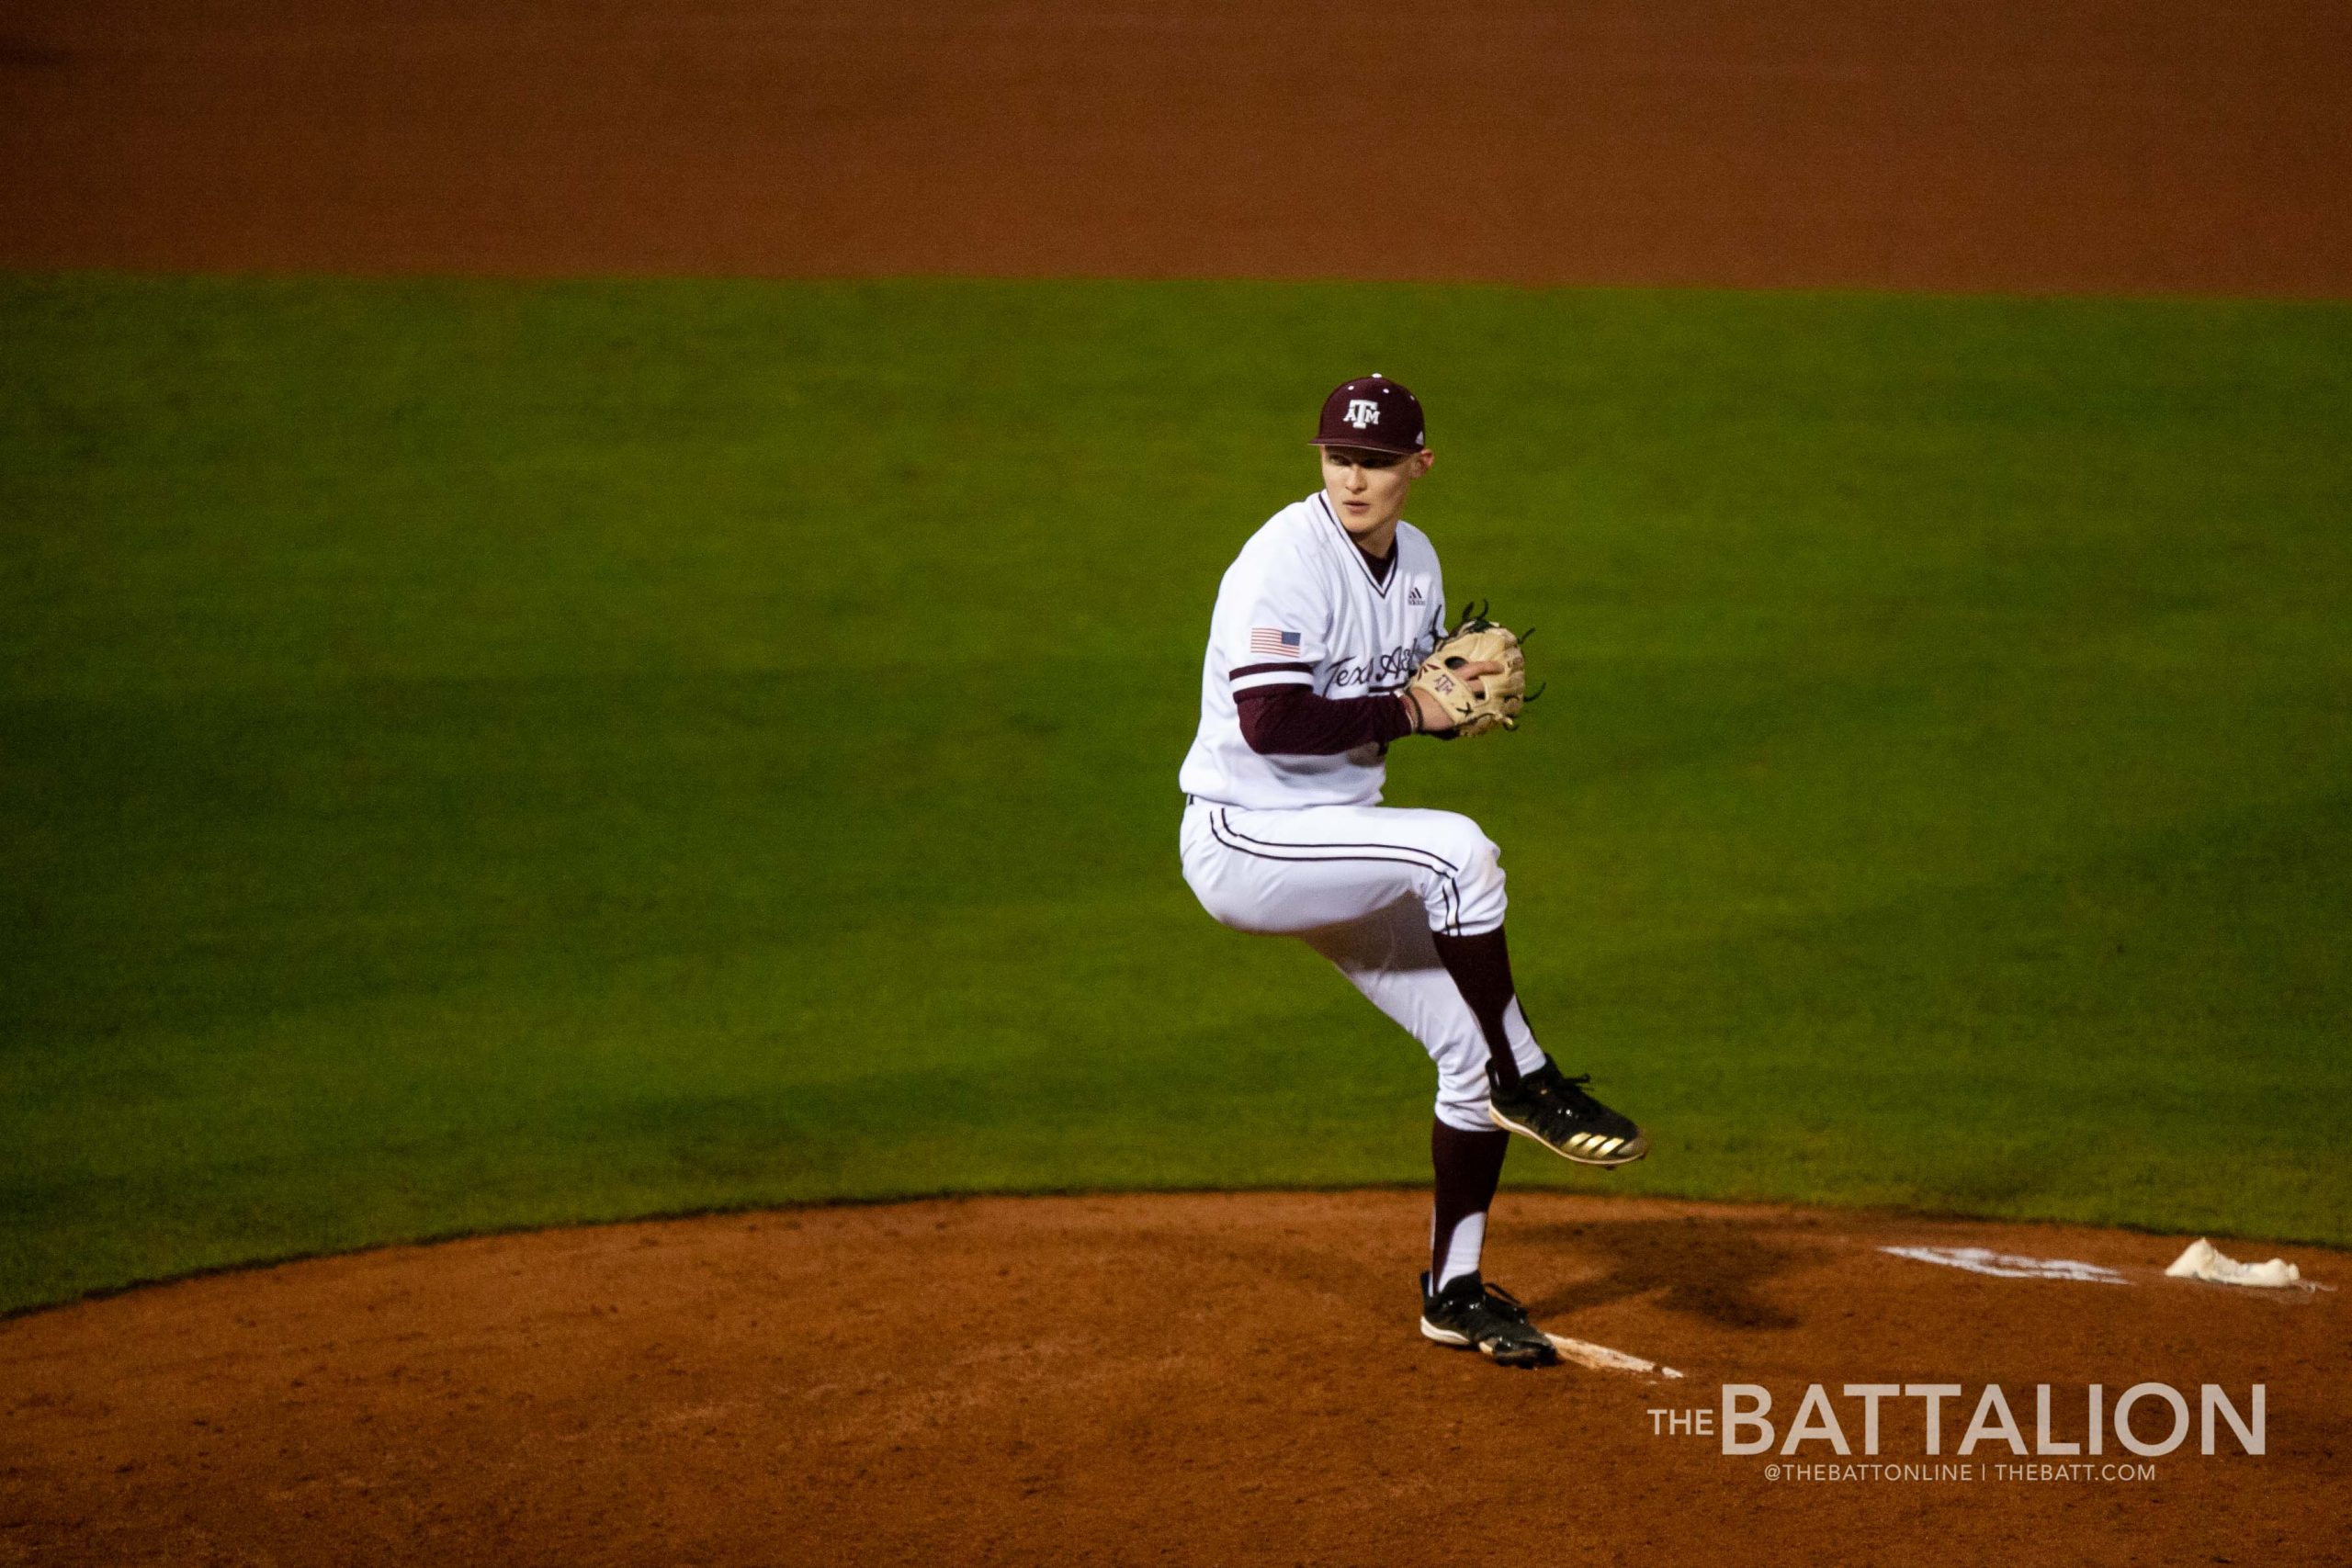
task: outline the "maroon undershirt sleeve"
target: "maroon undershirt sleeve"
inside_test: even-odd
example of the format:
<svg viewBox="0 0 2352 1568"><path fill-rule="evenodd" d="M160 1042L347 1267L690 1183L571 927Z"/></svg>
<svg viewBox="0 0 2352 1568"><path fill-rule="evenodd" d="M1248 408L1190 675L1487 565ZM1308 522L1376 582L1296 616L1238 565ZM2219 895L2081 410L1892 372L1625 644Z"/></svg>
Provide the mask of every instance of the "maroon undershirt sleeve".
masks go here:
<svg viewBox="0 0 2352 1568"><path fill-rule="evenodd" d="M1239 726L1246 742L1259 754L1300 755L1338 754L1367 744L1390 742L1411 732L1412 723L1402 701L1394 694L1343 699L1324 698L1302 684L1254 689L1236 695Z"/></svg>

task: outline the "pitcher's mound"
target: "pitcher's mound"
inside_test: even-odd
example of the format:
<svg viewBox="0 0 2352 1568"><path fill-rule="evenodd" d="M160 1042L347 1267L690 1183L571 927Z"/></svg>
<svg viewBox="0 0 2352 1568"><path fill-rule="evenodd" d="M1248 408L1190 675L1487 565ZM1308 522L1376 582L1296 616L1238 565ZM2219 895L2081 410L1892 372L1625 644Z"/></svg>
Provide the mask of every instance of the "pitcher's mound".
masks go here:
<svg viewBox="0 0 2352 1568"><path fill-rule="evenodd" d="M2341 1292L2259 1292L2162 1277L2181 1239L2065 1228L1507 1192L1487 1270L1556 1332L1679 1370L1682 1378L1576 1366L1518 1373L1426 1343L1415 1330L1424 1198L1389 1192L940 1201L737 1216L461 1241L193 1280L0 1324L0 1562L999 1562L1357 1563L2324 1562L2352 1516L2352 1318ZM2188 1435L2166 1454L2136 1456L2115 1432L2115 1406L2143 1382L2181 1393ZM2005 1435L1962 1441L1994 1383L2030 1448L2046 1382L2052 1442L2087 1445L2091 1384L2100 1385L2102 1452L2019 1457ZM1687 1413L1718 1413L1726 1382L1768 1389L1774 1450L1732 1456ZM1922 1396L1882 1396L1874 1458L1850 1384L1951 1385L1930 1456ZM1781 1454L1809 1384L1821 1384L1849 1454L1821 1435ZM2258 1456L2216 1411L2214 1454L2201 1453L2206 1383L2248 1423L2264 1385ZM2052 1270L1962 1254L2010 1278L1880 1249L1963 1248L2090 1267ZM2134 1440L2162 1446L2177 1421L2165 1394L2132 1397ZM2342 1255L2293 1248L2307 1278L2341 1283Z"/></svg>

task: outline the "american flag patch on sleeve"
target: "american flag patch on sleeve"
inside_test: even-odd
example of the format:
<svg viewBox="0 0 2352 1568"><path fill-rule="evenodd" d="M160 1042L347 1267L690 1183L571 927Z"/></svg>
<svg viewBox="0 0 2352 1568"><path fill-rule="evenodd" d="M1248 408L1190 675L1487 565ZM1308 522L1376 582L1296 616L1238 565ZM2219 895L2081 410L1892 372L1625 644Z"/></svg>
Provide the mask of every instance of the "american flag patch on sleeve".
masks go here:
<svg viewBox="0 0 2352 1568"><path fill-rule="evenodd" d="M1295 659L1301 652L1303 636L1299 632L1261 627L1251 629L1250 651L1254 655Z"/></svg>

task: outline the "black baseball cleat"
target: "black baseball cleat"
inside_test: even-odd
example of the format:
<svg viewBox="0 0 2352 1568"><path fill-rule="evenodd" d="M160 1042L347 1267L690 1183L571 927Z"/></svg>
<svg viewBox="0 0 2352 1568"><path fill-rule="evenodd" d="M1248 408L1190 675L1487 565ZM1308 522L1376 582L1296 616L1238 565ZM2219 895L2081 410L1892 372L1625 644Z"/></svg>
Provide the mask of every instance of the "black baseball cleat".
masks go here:
<svg viewBox="0 0 2352 1568"><path fill-rule="evenodd" d="M1517 1084L1507 1084L1489 1067L1490 1118L1498 1127L1527 1136L1566 1158L1585 1165L1612 1168L1645 1157L1650 1147L1635 1122L1602 1104L1583 1089L1590 1076L1566 1077L1548 1057L1541 1069L1521 1076Z"/></svg>
<svg viewBox="0 0 2352 1568"><path fill-rule="evenodd" d="M1525 1308L1507 1292L1484 1281L1476 1271L1458 1277L1441 1292L1431 1295L1430 1274L1420 1275L1422 1300L1419 1331L1432 1342L1457 1348L1476 1349L1503 1367L1533 1368L1553 1365L1559 1357L1547 1337L1531 1324Z"/></svg>

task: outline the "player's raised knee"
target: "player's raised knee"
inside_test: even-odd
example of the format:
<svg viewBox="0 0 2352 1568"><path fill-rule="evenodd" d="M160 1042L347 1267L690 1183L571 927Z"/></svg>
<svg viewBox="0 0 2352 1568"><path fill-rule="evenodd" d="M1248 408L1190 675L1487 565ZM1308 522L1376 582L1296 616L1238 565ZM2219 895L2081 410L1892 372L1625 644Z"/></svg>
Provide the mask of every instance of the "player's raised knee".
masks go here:
<svg viewBox="0 0 2352 1568"><path fill-rule="evenodd" d="M1464 814L1449 812L1431 812L1429 849L1452 865L1465 874L1481 866L1492 866L1499 860L1499 848L1487 838L1476 821Z"/></svg>
<svg viewBox="0 0 2352 1568"><path fill-rule="evenodd" d="M1454 868L1448 877L1453 906L1444 925L1460 932L1489 930L1503 923L1507 901L1499 849L1469 818L1447 813L1452 820L1446 825L1444 848L1439 851Z"/></svg>
<svg viewBox="0 0 2352 1568"><path fill-rule="evenodd" d="M1498 897L1503 879L1499 846L1487 838L1475 822L1465 817L1457 818L1460 827L1451 834L1444 856L1457 868L1457 874L1466 886L1480 886L1490 885Z"/></svg>

